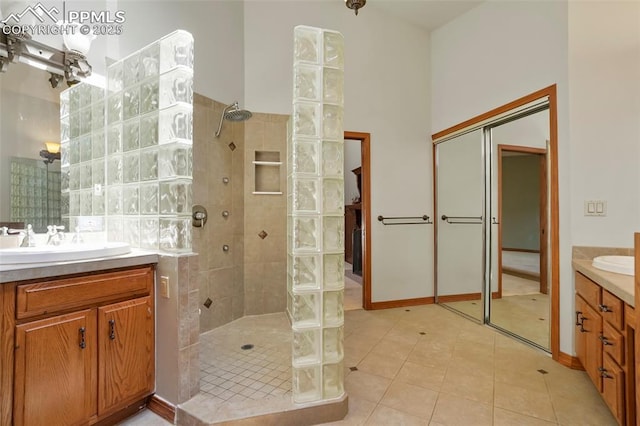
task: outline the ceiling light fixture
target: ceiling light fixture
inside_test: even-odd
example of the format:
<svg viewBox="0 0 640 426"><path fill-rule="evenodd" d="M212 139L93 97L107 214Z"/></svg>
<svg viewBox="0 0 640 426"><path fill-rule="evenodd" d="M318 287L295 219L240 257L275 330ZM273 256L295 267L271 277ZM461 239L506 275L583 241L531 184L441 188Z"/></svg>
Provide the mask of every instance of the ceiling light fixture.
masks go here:
<svg viewBox="0 0 640 426"><path fill-rule="evenodd" d="M355 14L357 17L358 13L358 10L366 5L366 0L345 0L345 2L346 6L350 9L354 9L355 10Z"/></svg>
<svg viewBox="0 0 640 426"><path fill-rule="evenodd" d="M89 46L92 40L91 36L78 36L87 38L80 43L76 40L65 39L65 46L64 50L54 48L34 40L26 33L17 33L3 30L0 34L0 72L5 72L11 63L20 62L48 71L51 75L49 81L54 89L64 77L68 86L80 82L80 78L86 78L90 76L92 71L91 65L87 62L86 55ZM75 47L81 45L81 49Z"/></svg>

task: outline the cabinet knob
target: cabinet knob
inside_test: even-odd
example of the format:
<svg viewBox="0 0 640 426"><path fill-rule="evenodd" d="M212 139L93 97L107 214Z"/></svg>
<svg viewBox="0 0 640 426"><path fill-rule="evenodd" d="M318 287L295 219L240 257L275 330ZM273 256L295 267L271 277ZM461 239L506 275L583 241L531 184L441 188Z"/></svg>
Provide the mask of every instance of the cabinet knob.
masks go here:
<svg viewBox="0 0 640 426"><path fill-rule="evenodd" d="M599 304L598 307L601 312L612 312L612 311L608 306L603 304Z"/></svg>
<svg viewBox="0 0 640 426"><path fill-rule="evenodd" d="M581 314L582 316L582 312L580 311L576 311L576 320L575 324L576 326L580 326L581 325L580 318Z"/></svg>

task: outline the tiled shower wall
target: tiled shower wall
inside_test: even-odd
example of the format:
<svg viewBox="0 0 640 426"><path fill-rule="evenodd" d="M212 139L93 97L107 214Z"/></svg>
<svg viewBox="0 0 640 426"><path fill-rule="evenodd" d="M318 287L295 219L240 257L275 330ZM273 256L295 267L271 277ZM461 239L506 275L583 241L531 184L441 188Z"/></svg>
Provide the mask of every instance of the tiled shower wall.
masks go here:
<svg viewBox="0 0 640 426"><path fill-rule="evenodd" d="M281 184L283 195L255 194L255 151L276 153L284 160L286 148L286 115L256 113L246 122L224 121L220 136L214 137L225 105L196 93L194 97L193 203L203 205L208 210L208 221L204 227L193 229L193 248L199 255L197 260L191 259L191 279L196 281L199 289L200 331L205 332L244 316L285 311L286 305L286 168L285 162L277 168L278 176L270 175ZM226 210L228 217L222 216Z"/></svg>
<svg viewBox="0 0 640 426"><path fill-rule="evenodd" d="M245 285L245 315L254 315L278 312L284 312L286 307L286 124L289 116L285 115L255 113L251 119L245 122L245 187L244 191L245 203L245 252L244 263ZM255 165L256 151L258 156L265 155L274 160L279 160L283 164L268 166L261 171L259 166ZM281 194L254 194L261 184L271 189L280 189Z"/></svg>
<svg viewBox="0 0 640 426"><path fill-rule="evenodd" d="M191 278L196 280L199 289L200 331L205 332L227 323L244 315L244 272L243 268L244 252L243 238L244 234L244 123L225 121L219 137L214 136L225 105L197 94L194 97L194 137L193 154L194 162L193 203L204 206L208 213L208 220L204 227L193 227L193 250L199 254L197 261L192 261ZM225 218L224 212L229 213Z"/></svg>

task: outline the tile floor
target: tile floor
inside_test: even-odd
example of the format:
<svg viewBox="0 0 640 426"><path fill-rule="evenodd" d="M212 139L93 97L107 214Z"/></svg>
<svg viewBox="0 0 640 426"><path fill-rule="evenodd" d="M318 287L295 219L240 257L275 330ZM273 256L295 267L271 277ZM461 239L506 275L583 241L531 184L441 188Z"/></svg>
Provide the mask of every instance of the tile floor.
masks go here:
<svg viewBox="0 0 640 426"><path fill-rule="evenodd" d="M547 355L500 334L485 326L478 325L437 305L374 311L356 310L345 312L345 385L349 398L349 415L334 425L451 425L455 426L510 425L576 425L612 426L616 423L600 396L584 372L567 369L550 359ZM126 426L165 423L145 423L145 412L129 420ZM261 317L253 317L252 329L266 323ZM233 340L234 347L244 343L247 334Z"/></svg>
<svg viewBox="0 0 640 426"><path fill-rule="evenodd" d="M345 311L357 309L362 309L363 305L363 301L362 278L359 276L352 273L352 265L345 262L345 274L344 303L343 301Z"/></svg>
<svg viewBox="0 0 640 426"><path fill-rule="evenodd" d="M200 346L201 392L215 402L236 402L248 399L256 400L274 397L291 397L291 328L285 313L255 316L247 316L200 335Z"/></svg>

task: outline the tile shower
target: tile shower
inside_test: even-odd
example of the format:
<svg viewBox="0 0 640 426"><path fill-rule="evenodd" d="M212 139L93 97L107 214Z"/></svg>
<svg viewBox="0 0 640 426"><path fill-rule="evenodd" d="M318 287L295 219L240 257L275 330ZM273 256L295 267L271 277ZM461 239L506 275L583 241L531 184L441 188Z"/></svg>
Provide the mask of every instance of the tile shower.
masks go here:
<svg viewBox="0 0 640 426"><path fill-rule="evenodd" d="M287 273L287 206L287 125L287 115L257 113L245 123L225 122L219 139L214 137L216 125L225 105L192 92L193 41L190 35L179 31L108 67L108 91L80 84L64 93L61 100L63 154L62 205L67 226L105 227L108 239L129 241L133 247L155 249L174 256L161 256L158 273L169 276L178 300L177 307L159 299L158 327L178 332L158 342L158 369L176 370L158 376L158 392L177 405L197 395L211 369L207 338L198 335L248 315L281 313L274 323L284 324L282 345L270 351L278 359L269 363L273 368L260 380L270 379L256 395L294 397L295 402L313 402L342 396L342 306L341 270L342 205L331 206L330 200L341 199L342 167L336 169L316 158L319 167L312 172L299 169L289 178L317 179L320 199L317 212L292 211L297 220L304 216L325 225L323 251L312 253L302 246L288 251L295 258L313 255L322 271L316 283L297 283L298 277ZM342 151L342 38L338 33L305 27L296 31L296 111L311 105L316 117L294 114L291 146L312 142L318 155ZM203 228L191 227L191 208L195 203L207 207L209 220ZM305 337L294 346L294 379L291 387L291 349L291 329L284 313L288 311L294 322L294 336ZM316 300L315 323L302 317L306 308L293 300ZM312 70L317 98L305 93L303 72ZM314 134L305 134L306 118L319 130ZM316 59L310 58L303 45L310 41ZM311 357L306 353L308 336L314 336ZM177 366L172 355L165 358L167 351L177 353ZM292 203L303 201L295 195ZM188 257L192 250L200 255Z"/></svg>

